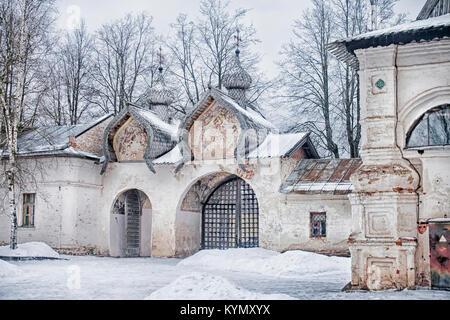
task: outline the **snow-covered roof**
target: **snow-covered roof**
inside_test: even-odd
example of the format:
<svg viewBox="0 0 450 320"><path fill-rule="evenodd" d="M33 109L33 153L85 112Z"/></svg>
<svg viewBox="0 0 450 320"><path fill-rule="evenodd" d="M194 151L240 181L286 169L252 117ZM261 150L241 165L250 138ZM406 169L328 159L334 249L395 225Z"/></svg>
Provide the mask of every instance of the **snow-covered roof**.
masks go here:
<svg viewBox="0 0 450 320"><path fill-rule="evenodd" d="M360 167L362 163L361 159L303 159L298 165L283 184L280 190L281 193L291 193L291 192L303 194L348 194L353 190L353 186L350 180L350 176Z"/></svg>
<svg viewBox="0 0 450 320"><path fill-rule="evenodd" d="M370 47L385 46L392 44L406 44L415 41L429 41L446 37L450 37L450 14L444 15L423 20L418 20L384 29L377 30L349 38L336 41L330 44L328 48L337 58L358 69L359 63L353 51Z"/></svg>
<svg viewBox="0 0 450 320"><path fill-rule="evenodd" d="M112 114L108 114L88 124L57 126L45 126L34 129L21 136L18 140L18 155L21 156L68 155L86 157L96 159L100 158L99 157L91 153L73 149L74 148L69 147L69 137L78 137L94 127L112 116ZM2 155L7 156L6 152Z"/></svg>
<svg viewBox="0 0 450 320"><path fill-rule="evenodd" d="M163 131L173 137L177 137L178 128L178 124L180 123L170 124L165 122L158 117L153 111L140 108L133 107L134 109L154 127L162 131Z"/></svg>
<svg viewBox="0 0 450 320"><path fill-rule="evenodd" d="M179 145L176 146L170 151L164 155L158 158L153 161L153 164L159 165L170 164L175 164L181 161L182 160L182 156L181 151Z"/></svg>
<svg viewBox="0 0 450 320"><path fill-rule="evenodd" d="M268 158L285 157L300 146L300 145L309 135L309 133L298 133L278 134L270 133L262 143L255 149L249 153L248 158Z"/></svg>
<svg viewBox="0 0 450 320"><path fill-rule="evenodd" d="M252 151L249 154L246 158L282 158L290 155L307 142L310 133L299 133L277 134L270 133L260 145ZM183 159L179 144L169 152L153 161L153 164L160 165L177 164L183 160Z"/></svg>
<svg viewBox="0 0 450 320"><path fill-rule="evenodd" d="M245 109L242 107L234 100L229 96L223 92L217 89L211 89L213 90L219 95L221 99L229 105L233 106L236 110L250 120L263 126L268 128L275 129L275 126L270 122L258 113L251 109Z"/></svg>

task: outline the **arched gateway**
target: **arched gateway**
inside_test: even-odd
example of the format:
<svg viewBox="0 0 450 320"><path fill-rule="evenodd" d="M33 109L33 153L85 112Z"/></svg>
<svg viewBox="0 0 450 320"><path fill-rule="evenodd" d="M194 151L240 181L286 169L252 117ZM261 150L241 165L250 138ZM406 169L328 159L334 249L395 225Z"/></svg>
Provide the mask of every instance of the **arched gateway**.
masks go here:
<svg viewBox="0 0 450 320"><path fill-rule="evenodd" d="M202 208L202 249L250 248L259 246L259 208L257 198L251 186L238 177L232 176L216 187L208 197Z"/></svg>
<svg viewBox="0 0 450 320"><path fill-rule="evenodd" d="M118 196L115 201L112 212L111 229L111 256L129 257L150 256L151 244L151 203L144 193L136 189L132 189L125 192Z"/></svg>

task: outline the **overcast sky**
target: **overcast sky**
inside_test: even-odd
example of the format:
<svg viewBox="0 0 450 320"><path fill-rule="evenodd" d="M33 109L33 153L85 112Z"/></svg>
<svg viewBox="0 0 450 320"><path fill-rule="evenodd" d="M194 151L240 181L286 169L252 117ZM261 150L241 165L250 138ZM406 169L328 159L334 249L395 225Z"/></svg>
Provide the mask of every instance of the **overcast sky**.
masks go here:
<svg viewBox="0 0 450 320"><path fill-rule="evenodd" d="M170 23L174 23L179 13L186 13L192 21L199 16L199 0L94 0L57 0L58 5L61 16L59 21L60 27L65 28L71 25L78 14L85 19L89 29L94 31L101 25L114 19L119 18L130 11L137 12L146 11L153 16L153 25L157 33L164 35L168 33ZM261 66L267 75L274 76L277 70L273 62L276 60L282 44L288 42L291 36L293 22L301 16L302 11L310 5L310 0L231 0L231 8L246 8L251 9L246 18L245 22L253 24L257 31L261 43L258 48L261 52L263 58ZM396 12L406 12L411 19L415 19L426 0L400 0L396 8Z"/></svg>

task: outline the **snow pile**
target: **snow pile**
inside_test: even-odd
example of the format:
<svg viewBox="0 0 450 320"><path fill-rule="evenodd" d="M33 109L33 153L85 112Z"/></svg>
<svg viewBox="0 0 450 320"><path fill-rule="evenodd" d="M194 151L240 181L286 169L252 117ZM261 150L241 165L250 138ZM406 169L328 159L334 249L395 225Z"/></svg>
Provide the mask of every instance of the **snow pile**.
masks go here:
<svg viewBox="0 0 450 320"><path fill-rule="evenodd" d="M248 290L238 287L226 279L225 278L204 273L192 273L181 277L180 277L168 285L154 292L144 300L292 300L295 298L282 294L266 294L248 291Z"/></svg>
<svg viewBox="0 0 450 320"><path fill-rule="evenodd" d="M19 244L17 250L11 250L9 246L0 247L0 256L5 257L11 257L34 258L55 258L55 259L59 258L59 254L46 244L41 242L29 242L31 243Z"/></svg>
<svg viewBox="0 0 450 320"><path fill-rule="evenodd" d="M336 273L349 273L351 269L351 262L350 258L340 257L331 257L304 251L289 251L282 254L272 251L259 248L253 249L206 250L202 251L180 262L177 266L186 267L198 267L219 269L224 271L247 272L254 272L266 275L280 277L296 277L311 276L311 274Z"/></svg>
<svg viewBox="0 0 450 320"><path fill-rule="evenodd" d="M17 266L13 265L2 260L0 260L0 278L7 278L14 277L19 275L19 270Z"/></svg>

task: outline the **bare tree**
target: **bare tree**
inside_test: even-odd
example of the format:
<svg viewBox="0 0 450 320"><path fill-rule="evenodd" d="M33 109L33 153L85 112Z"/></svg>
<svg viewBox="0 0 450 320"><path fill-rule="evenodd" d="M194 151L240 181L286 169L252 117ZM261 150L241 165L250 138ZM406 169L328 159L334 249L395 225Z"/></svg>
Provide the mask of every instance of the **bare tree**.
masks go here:
<svg viewBox="0 0 450 320"><path fill-rule="evenodd" d="M314 0L312 9L305 12L301 20L296 21L294 29L294 39L284 49L282 53L284 59L281 63L283 92L284 103L297 112L300 108L298 123L292 126L292 130L311 130L314 134L313 138L324 156L338 157L345 153L354 158L359 157L359 149L361 137L360 116L359 78L357 72L328 53L326 48L329 42L342 38L349 38L362 33L368 32L372 22L371 15L372 8L370 0ZM404 21L405 15L401 14L396 16L393 10L394 5L399 0L377 0L376 25L381 26L394 25Z"/></svg>
<svg viewBox="0 0 450 320"><path fill-rule="evenodd" d="M180 14L177 18L177 22L170 25L173 33L173 38L166 43L174 59L174 67L172 70L186 94L188 100L191 105L195 105L199 101L201 92L206 90L208 84L211 80L211 73L208 73L201 61L200 54L197 43L196 45L197 32L195 24L191 21L188 21L188 17L184 14Z"/></svg>
<svg viewBox="0 0 450 320"><path fill-rule="evenodd" d="M156 74L157 65L155 57L155 38L152 25L152 18L145 13L136 15L128 14L123 18L112 23L103 25L97 33L95 44L95 64L93 69L96 85L98 89L95 93L97 98L94 102L106 113L112 112L117 113L125 107L125 101L132 101L145 89L145 81L152 81L154 73Z"/></svg>
<svg viewBox="0 0 450 320"><path fill-rule="evenodd" d="M63 36L54 38L55 45L51 53L44 62L45 70L45 75L42 76L42 81L45 87L45 91L43 95L43 102L39 111L40 117L40 123L50 123L58 125L75 125L80 123L92 105L94 88L92 72L93 64L93 37L88 33L84 20L78 27L72 31L63 32Z"/></svg>
<svg viewBox="0 0 450 320"><path fill-rule="evenodd" d="M335 25L329 3L325 0L313 0L313 8L305 11L302 18L295 21L294 33L295 39L284 48L282 54L284 58L280 65L282 69L282 80L288 91L284 97L306 120L295 126L293 130L311 130L315 135L315 139L328 155L333 155L336 159L340 156L338 144L335 140L333 117L335 116L332 103L332 93L330 89L330 78L331 58L327 46L331 39Z"/></svg>
<svg viewBox="0 0 450 320"><path fill-rule="evenodd" d="M6 135L6 147L8 159L6 169L6 173L8 184L9 211L11 219L11 225L10 248L17 249L17 216L16 189L19 179L17 158L18 150L18 137L24 127L25 119L24 120L26 100L30 97L29 86L29 77L32 69L37 63L46 44L45 38L52 22L51 18L53 11L53 1L47 0L5 0L0 2L0 102L2 121Z"/></svg>
<svg viewBox="0 0 450 320"><path fill-rule="evenodd" d="M67 101L69 124L74 125L78 124L84 113L90 105L90 96L92 93L91 78L93 41L86 28L85 22L83 20L79 27L71 33L67 33L59 55L62 66L62 75L65 86L65 97Z"/></svg>
<svg viewBox="0 0 450 320"><path fill-rule="evenodd" d="M336 23L336 34L335 38L349 38L362 33L368 32L372 26L383 26L394 25L403 22L405 18L404 14L395 15L393 8L395 4L399 0L380 0L372 1L348 0L334 0L333 5ZM333 76L334 81L339 84L338 92L340 101L338 107L345 123L346 137L347 143L342 146L353 159L359 157L359 148L361 136L360 115L359 76L356 70L352 69L346 63L338 62L334 71ZM368 7L373 2L375 6Z"/></svg>
<svg viewBox="0 0 450 320"><path fill-rule="evenodd" d="M223 78L232 64L236 42L236 31L239 30L240 34L241 47L245 49L246 47L259 41L256 38L256 30L251 26L244 25L241 20L247 13L249 9L240 9L230 14L229 6L230 2L221 0L202 0L200 4L200 11L202 18L197 25L199 36L197 43L199 47L199 53L203 63L209 71L211 80L216 81L217 87L222 90L223 82ZM255 65L259 60L259 56L251 52L247 52L242 57L242 64L247 67Z"/></svg>

